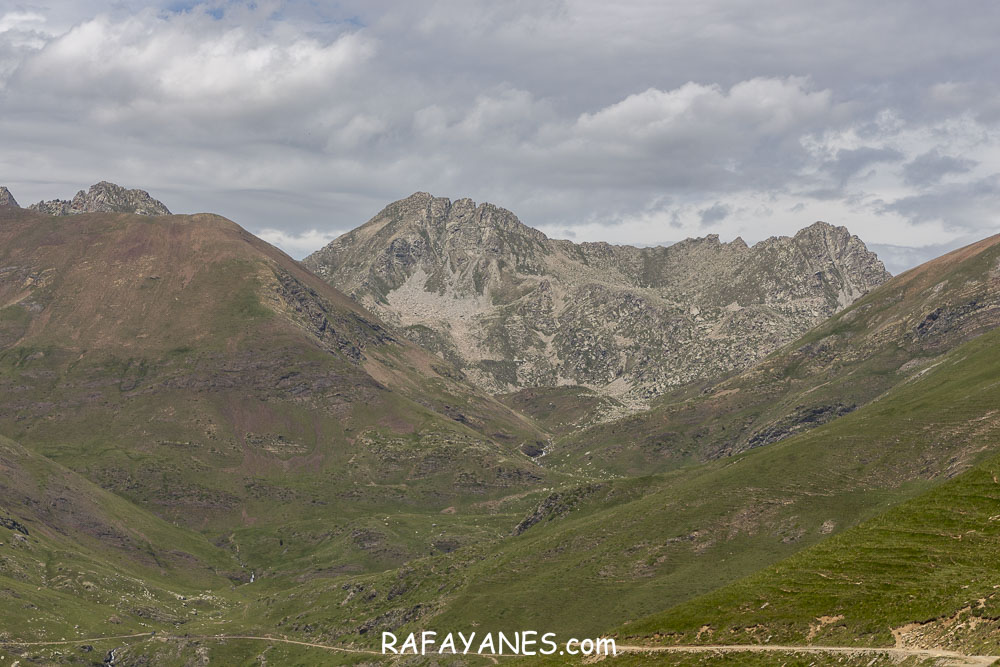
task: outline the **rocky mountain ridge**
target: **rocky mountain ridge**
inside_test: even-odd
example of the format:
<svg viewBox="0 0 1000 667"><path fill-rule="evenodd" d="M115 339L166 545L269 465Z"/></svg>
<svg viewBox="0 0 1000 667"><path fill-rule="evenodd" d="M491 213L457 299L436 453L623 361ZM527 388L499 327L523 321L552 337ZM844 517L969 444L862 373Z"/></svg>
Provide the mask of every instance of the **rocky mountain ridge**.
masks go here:
<svg viewBox="0 0 1000 667"><path fill-rule="evenodd" d="M846 306L890 278L883 265L848 229L818 222L789 237L773 237L749 247L741 238L724 244L717 235L683 241L668 247L638 247L554 240L520 222L514 214L495 205L418 193L392 204L362 226L338 238L304 260L305 265L422 344L458 365L475 383L496 394L537 386L582 385L609 395L640 402L682 384L744 368Z"/></svg>
<svg viewBox="0 0 1000 667"><path fill-rule="evenodd" d="M170 215L170 210L161 202L153 198L147 191L139 189L128 189L107 181L101 181L91 186L87 191L81 190L70 200L53 199L32 204L27 208L46 214L60 216L72 215L84 213L107 212L130 213L149 216Z"/></svg>

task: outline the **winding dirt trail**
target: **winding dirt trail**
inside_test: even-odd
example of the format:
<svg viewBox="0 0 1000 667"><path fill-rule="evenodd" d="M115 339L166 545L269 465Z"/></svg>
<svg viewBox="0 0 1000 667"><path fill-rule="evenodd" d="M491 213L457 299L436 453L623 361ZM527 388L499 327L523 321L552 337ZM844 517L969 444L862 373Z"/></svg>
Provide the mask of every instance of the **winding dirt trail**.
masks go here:
<svg viewBox="0 0 1000 667"><path fill-rule="evenodd" d="M855 656L883 656L901 659L913 657L938 660L939 664L951 667L986 667L1000 661L1000 656L988 656L966 655L953 651L938 649L797 645L691 645L663 646L617 645L617 653L736 653L743 652L766 653L798 653ZM111 640L133 639L145 637L163 641L179 640L190 641L212 641L245 640L289 644L345 653L374 655L384 657L380 651L342 647L272 636L234 635L205 635L179 636L148 632L126 635L41 642L21 642L0 640L0 646L17 647L49 646L92 643ZM487 658L506 657L519 657L511 654L491 654L469 653Z"/></svg>

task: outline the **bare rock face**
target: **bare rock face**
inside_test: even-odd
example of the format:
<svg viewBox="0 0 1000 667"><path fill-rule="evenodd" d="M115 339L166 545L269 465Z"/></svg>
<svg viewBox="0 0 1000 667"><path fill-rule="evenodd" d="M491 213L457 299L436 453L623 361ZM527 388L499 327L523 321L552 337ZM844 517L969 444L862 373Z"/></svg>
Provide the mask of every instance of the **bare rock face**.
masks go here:
<svg viewBox="0 0 1000 667"><path fill-rule="evenodd" d="M0 208L21 208L10 192L5 186L0 186Z"/></svg>
<svg viewBox="0 0 1000 667"><path fill-rule="evenodd" d="M607 394L640 402L678 385L745 368L890 278L881 261L845 228L818 222L789 237L774 237L750 247L740 239L724 244L716 234L666 247L644 248L553 240L521 223L511 212L496 206L417 193L388 207L364 225L344 235L305 259L305 264L334 285L400 328L412 339L457 364L475 383L496 394L534 386L583 385Z"/></svg>
<svg viewBox="0 0 1000 667"><path fill-rule="evenodd" d="M150 196L148 192L138 189L127 189L104 180L90 187L88 191L80 190L71 201L58 199L39 202L30 206L29 209L52 215L61 216L97 212L118 212L152 216L172 214L164 204Z"/></svg>

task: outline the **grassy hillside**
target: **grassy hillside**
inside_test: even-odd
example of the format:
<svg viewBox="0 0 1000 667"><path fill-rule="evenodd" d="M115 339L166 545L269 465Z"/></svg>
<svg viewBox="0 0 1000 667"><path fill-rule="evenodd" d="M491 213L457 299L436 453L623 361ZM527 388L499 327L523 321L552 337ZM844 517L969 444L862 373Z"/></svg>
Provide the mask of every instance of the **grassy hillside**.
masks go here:
<svg viewBox="0 0 1000 667"><path fill-rule="evenodd" d="M507 529L491 522L492 504L510 496L523 512L548 485L568 479L539 467L521 449L546 437L531 421L464 383L451 366L403 339L287 256L224 219L211 215L146 217L120 214L87 214L65 219L5 208L0 214L0 431L20 444L18 460L56 467L118 507L115 529L90 536L94 521L75 521L75 496L49 499L45 487L8 485L0 502L12 523L60 529L58 534L39 533L38 556L14 557L0 581L17 591L19 577L56 595L50 579L40 580L35 562L65 562L81 571L105 560L105 541L145 531L150 520L175 531L162 544L202 544L209 552L194 569L216 578L203 588L218 593L285 571L300 576L340 576L395 568L414 557L449 551ZM182 569L151 536L148 550L137 537L104 568L143 581L156 579L139 573L163 560L163 582ZM24 639L62 633L55 622L45 628L3 622L1 630ZM55 619L66 606L59 597L32 602ZM104 610L90 617L87 627L116 633Z"/></svg>
<svg viewBox="0 0 1000 667"><path fill-rule="evenodd" d="M971 651L989 650L992 633L996 531L990 528L1000 497L994 477L1000 470L996 446L1000 430L994 407L1000 403L996 350L1000 332L990 332L953 350L932 370L852 414L804 434L723 460L643 479L583 484L560 496L520 535L468 544L449 553L415 559L399 570L353 576L279 574L236 589L233 609L211 627L219 631L282 635L343 646L374 646L381 630L484 628L509 630L538 626L573 637L601 633L619 624L619 639L661 636L677 642L770 642L893 645L892 628L958 614L958 624L940 623L934 640L949 633L958 639L943 644ZM210 655L256 655L260 649L233 641L221 646L195 645ZM676 664L751 664L736 658L670 656ZM494 506L497 525L517 526L511 506ZM835 660L789 655L786 664L833 664ZM933 625L909 630L903 641L918 644ZM320 664L330 656L306 651L300 660ZM654 659L633 657L625 664L642 664ZM136 656L167 649L153 645ZM669 611L641 620L637 617L664 609ZM712 638L696 634L707 624Z"/></svg>
<svg viewBox="0 0 1000 667"><path fill-rule="evenodd" d="M994 454L971 470L922 495L792 557L712 593L619 629L622 636L680 643L802 643L881 646L933 646L984 654L1000 654L1000 602L998 598L1000 558L1000 458Z"/></svg>
<svg viewBox="0 0 1000 667"><path fill-rule="evenodd" d="M173 525L100 488L67 469L0 436L0 604L0 639L35 637L73 638L177 627L200 614L219 615L228 605L214 591L227 591L245 575L238 560L231 553L210 543L204 536Z"/></svg>
<svg viewBox="0 0 1000 667"><path fill-rule="evenodd" d="M621 402L608 396L602 395L585 387L572 385L570 386L526 388L516 392L498 396L497 398L522 414L529 416L541 427L553 436L560 436L578 431L596 421L624 411Z"/></svg>
<svg viewBox="0 0 1000 667"><path fill-rule="evenodd" d="M498 495L539 484L546 473L518 449L522 443L538 441L542 434L527 420L457 380L447 364L402 340L335 290L299 267L295 262L227 220L212 216L141 216L93 214L58 219L22 211L4 211L0 226L1 302L0 386L10 398L0 406L0 431L165 516L195 527L249 525L278 501L296 515L347 496L352 504L382 505L398 501L443 509L452 502Z"/></svg>

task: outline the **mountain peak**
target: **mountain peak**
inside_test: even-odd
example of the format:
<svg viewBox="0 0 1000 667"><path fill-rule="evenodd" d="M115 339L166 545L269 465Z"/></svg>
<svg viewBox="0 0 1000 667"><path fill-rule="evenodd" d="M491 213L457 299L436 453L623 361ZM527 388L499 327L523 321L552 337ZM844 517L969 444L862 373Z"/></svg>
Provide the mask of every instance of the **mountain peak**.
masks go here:
<svg viewBox="0 0 1000 667"><path fill-rule="evenodd" d="M775 237L749 248L742 238L723 243L717 234L682 241L663 249L551 240L520 222L512 212L492 204L416 193L390 205L362 226L338 238L304 260L305 265L422 344L458 365L479 386L496 394L536 386L579 385L618 396L626 393L643 400L674 386L744 368L885 281L889 277L875 255L845 229L819 222L791 237Z"/></svg>
<svg viewBox="0 0 1000 667"><path fill-rule="evenodd" d="M796 232L795 237L807 236L819 234L827 235L832 234L849 237L851 235L847 228L843 226L839 226L823 221L817 221L803 228Z"/></svg>
<svg viewBox="0 0 1000 667"><path fill-rule="evenodd" d="M426 192L415 192L409 196L391 203L362 226L338 238L305 260L315 270L319 269L318 258L324 254L330 259L343 244L351 244L363 239L367 242L379 239L373 250L392 246L397 253L404 245L421 253L431 248L436 255L456 250L475 255L478 247L489 247L502 254L512 242L516 245L545 243L549 239L541 232L525 225L511 211L487 202L477 203L471 198L450 199L446 197L438 197Z"/></svg>
<svg viewBox="0 0 1000 667"><path fill-rule="evenodd" d="M139 189L127 189L119 185L106 181L101 181L91 186L87 191L79 190L72 200L63 200L57 199L39 202L30 206L31 210L58 216L98 212L109 212L130 213L151 216L172 214L162 202L151 197L147 191Z"/></svg>
<svg viewBox="0 0 1000 667"><path fill-rule="evenodd" d="M6 186L0 186L0 208L21 208L10 192Z"/></svg>

